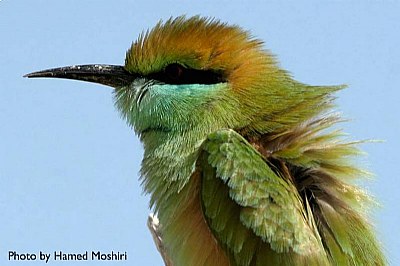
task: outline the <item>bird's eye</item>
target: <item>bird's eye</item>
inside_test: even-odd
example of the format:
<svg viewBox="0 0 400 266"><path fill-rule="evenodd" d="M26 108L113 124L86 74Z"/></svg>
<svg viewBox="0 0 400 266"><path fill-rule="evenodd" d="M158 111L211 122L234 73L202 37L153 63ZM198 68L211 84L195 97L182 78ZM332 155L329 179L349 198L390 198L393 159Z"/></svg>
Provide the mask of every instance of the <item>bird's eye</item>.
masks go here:
<svg viewBox="0 0 400 266"><path fill-rule="evenodd" d="M220 71L206 70L194 69L188 68L178 63L171 63L162 70L158 72L147 75L148 78L154 79L163 82L167 84L213 84L217 83L226 82L223 73Z"/></svg>
<svg viewBox="0 0 400 266"><path fill-rule="evenodd" d="M184 67L178 64L174 63L175 64L171 64L165 67L164 71L167 77L172 80L174 81L178 81L181 77L182 79L185 70Z"/></svg>

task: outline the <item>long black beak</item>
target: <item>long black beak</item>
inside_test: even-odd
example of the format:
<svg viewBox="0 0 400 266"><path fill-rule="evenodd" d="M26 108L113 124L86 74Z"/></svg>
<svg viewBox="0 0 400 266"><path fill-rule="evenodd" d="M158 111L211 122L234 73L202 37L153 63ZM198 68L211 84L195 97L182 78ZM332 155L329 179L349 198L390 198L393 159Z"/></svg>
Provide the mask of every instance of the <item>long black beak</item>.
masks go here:
<svg viewBox="0 0 400 266"><path fill-rule="evenodd" d="M92 65L77 65L57 68L44 70L24 75L24 77L33 78L58 78L79 80L84 81L97 83L117 88L123 87L129 85L137 76L126 71L123 66L112 65L98 64Z"/></svg>

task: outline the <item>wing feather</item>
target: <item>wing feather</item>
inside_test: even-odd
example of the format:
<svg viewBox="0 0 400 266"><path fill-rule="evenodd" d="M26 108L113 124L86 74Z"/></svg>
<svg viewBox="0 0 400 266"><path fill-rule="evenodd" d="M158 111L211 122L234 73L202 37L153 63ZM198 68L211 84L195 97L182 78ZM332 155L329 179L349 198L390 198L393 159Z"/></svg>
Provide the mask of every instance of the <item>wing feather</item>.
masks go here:
<svg viewBox="0 0 400 266"><path fill-rule="evenodd" d="M270 252L278 257L285 253L294 258L311 257L323 254L323 247L313 223L308 220L311 219L304 210L302 200L298 194L296 187L289 181L272 170L260 153L256 150L240 135L232 130L221 130L210 134L202 146L202 151L199 157L198 166L202 174L202 180L201 195L203 211L211 229L218 240L230 253L234 261L241 265L257 264L263 253ZM262 247L264 251L258 252Z"/></svg>

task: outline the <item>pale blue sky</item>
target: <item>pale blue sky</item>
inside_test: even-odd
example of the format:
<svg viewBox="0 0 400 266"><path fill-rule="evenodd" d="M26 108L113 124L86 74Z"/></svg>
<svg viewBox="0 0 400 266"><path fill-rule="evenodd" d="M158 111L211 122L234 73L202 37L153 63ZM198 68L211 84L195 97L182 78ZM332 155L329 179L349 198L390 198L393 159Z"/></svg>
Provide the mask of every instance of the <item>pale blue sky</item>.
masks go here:
<svg viewBox="0 0 400 266"><path fill-rule="evenodd" d="M400 79L400 5L398 1L292 1L196 1L77 1L42 1L2 0L0 4L0 221L0 265L44 265L41 261L20 263L7 261L8 250L33 253L61 251L73 253L95 250L128 252L128 261L98 263L86 261L73 265L162 265L146 226L148 198L142 195L138 174L143 149L136 137L114 108L111 89L100 85L64 80L31 80L22 78L23 74L37 70L65 65L96 63L123 64L125 52L141 31L153 26L160 19L183 14L213 16L227 22L240 25L265 42L265 46L278 56L282 66L290 71L297 80L314 85L349 83L349 88L338 94L338 108L350 122L341 126L355 139L382 139L386 142L361 145L369 155L360 159L360 163L376 174L375 180L365 183L365 187L375 195L384 207L376 211L373 219L392 265L400 265L400 208L399 131Z"/></svg>

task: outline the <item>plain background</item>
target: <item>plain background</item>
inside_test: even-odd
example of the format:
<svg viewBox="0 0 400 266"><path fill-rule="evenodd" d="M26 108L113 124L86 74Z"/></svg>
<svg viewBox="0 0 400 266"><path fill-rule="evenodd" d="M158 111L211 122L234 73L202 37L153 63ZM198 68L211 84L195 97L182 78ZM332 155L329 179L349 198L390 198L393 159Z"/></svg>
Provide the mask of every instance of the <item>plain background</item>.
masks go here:
<svg viewBox="0 0 400 266"><path fill-rule="evenodd" d="M375 211L372 218L391 264L400 266L400 215L399 208L400 162L399 127L400 51L400 4L396 1L244 1L80 1L42 1L2 0L0 4L0 255L0 265L44 265L44 262L8 262L7 257L9 250L32 253L62 251L68 253L77 253L94 250L127 252L129 261L99 262L74 262L75 265L163 265L145 225L148 213L148 197L142 194L138 173L143 150L136 137L113 107L112 89L99 85L64 80L24 79L23 75L33 71L66 65L96 63L123 64L126 50L142 31L152 27L159 20L182 14L212 16L227 22L240 25L265 42L265 47L277 55L283 67L291 72L297 80L314 85L348 84L349 88L337 94L338 108L350 122L341 125L352 139L380 139L386 142L361 145L369 155L358 159L359 163L377 175L373 180L361 184L375 196L383 207ZM52 261L51 265L72 264Z"/></svg>

